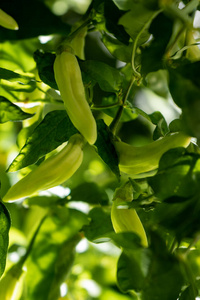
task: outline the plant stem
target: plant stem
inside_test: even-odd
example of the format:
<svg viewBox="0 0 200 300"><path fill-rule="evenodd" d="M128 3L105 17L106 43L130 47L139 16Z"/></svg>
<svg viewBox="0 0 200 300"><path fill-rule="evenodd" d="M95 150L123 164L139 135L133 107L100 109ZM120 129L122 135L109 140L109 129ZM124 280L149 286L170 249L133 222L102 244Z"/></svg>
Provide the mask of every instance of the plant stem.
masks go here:
<svg viewBox="0 0 200 300"><path fill-rule="evenodd" d="M69 43L70 45L70 43L79 32L80 31L85 27L89 25L90 24L92 24L92 22L91 18L88 18L86 21L75 30L69 34L57 48L56 51L57 54L59 54L64 50L67 48L69 52L73 51L70 46Z"/></svg>
<svg viewBox="0 0 200 300"><path fill-rule="evenodd" d="M20 259L20 263L22 267L28 257L31 251L36 238L39 231L41 227L47 216L46 214L41 220L39 224L32 237L27 249L26 254Z"/></svg>
<svg viewBox="0 0 200 300"><path fill-rule="evenodd" d="M123 99L122 103L119 108L115 117L111 123L109 127L110 130L113 134L114 136L116 133L116 131L122 115L124 107L124 105L127 100L130 93L132 87L135 81L135 77L133 76L128 88L128 89Z"/></svg>
<svg viewBox="0 0 200 300"><path fill-rule="evenodd" d="M98 106L93 105L92 104L91 109L97 110L106 109L112 108L118 106L119 106L119 102L116 102L116 103L108 105Z"/></svg>
<svg viewBox="0 0 200 300"><path fill-rule="evenodd" d="M79 31L80 31L85 27L91 24L92 24L92 20L90 18L87 20L75 30L67 36L66 41L70 42L75 37Z"/></svg>

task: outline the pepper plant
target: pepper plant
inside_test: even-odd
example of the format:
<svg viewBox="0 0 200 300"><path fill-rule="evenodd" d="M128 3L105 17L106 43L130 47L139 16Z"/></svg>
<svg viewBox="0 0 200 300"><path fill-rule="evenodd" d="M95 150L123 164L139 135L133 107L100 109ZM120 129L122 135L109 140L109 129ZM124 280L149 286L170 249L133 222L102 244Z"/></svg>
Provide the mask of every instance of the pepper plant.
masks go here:
<svg viewBox="0 0 200 300"><path fill-rule="evenodd" d="M20 0L16 1L4 0L0 4L0 201L0 298L4 300L76 300L111 300L191 300L200 299L200 152L199 148L200 132L200 51L199 47L200 29L200 0L87 0L83 1L61 0Z"/></svg>

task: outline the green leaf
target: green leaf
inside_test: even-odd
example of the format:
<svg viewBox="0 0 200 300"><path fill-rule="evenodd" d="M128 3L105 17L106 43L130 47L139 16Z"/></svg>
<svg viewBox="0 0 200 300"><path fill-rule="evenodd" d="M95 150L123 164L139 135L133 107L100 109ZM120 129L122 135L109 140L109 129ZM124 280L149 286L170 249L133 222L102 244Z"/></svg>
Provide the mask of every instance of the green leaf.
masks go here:
<svg viewBox="0 0 200 300"><path fill-rule="evenodd" d="M160 69L164 68L163 60L163 56L165 52L171 36L172 34L173 24L172 20L162 13L160 13L153 21L149 29L149 33L153 35L153 38L147 46L146 44L142 50L141 57L141 72L144 77L150 72L154 72ZM151 57L151 59L148 58ZM164 32L165 34L162 33Z"/></svg>
<svg viewBox="0 0 200 300"><path fill-rule="evenodd" d="M102 90L108 92L118 92L120 89L122 85L124 76L123 75L120 71L115 68L112 67L105 63L98 61L90 60L86 60L88 61L80 61L80 66L82 71L88 75L91 79L96 81L99 85Z"/></svg>
<svg viewBox="0 0 200 300"><path fill-rule="evenodd" d="M169 95L168 80L168 74L167 70L160 69L160 70L154 72L150 72L146 77L145 79L147 83L147 88L154 92L156 94L160 97L163 97L164 99L168 99Z"/></svg>
<svg viewBox="0 0 200 300"><path fill-rule="evenodd" d="M36 87L36 82L34 76L30 75L22 75L12 71L4 68L0 68L0 79L5 79L3 80L9 81L9 83L3 82L1 82L1 85L9 90L18 91L22 91L33 92Z"/></svg>
<svg viewBox="0 0 200 300"><path fill-rule="evenodd" d="M54 73L53 66L56 55L52 53L45 52L41 50L36 50L38 51L34 52L34 60L36 61L39 74L40 77L42 81L54 89L58 89L54 76Z"/></svg>
<svg viewBox="0 0 200 300"><path fill-rule="evenodd" d="M93 242L95 242L96 239L98 243L99 238L101 242L102 239L100 238L106 238L108 233L112 232L114 230L113 229L109 213L105 211L101 208L96 207L91 210L90 211L88 216L90 220L90 221L89 225L87 225L83 226L83 230L85 235L87 239Z"/></svg>
<svg viewBox="0 0 200 300"><path fill-rule="evenodd" d="M126 1L127 5L122 8L128 10L119 20L119 24L124 26L124 28L126 31L131 37L134 43L137 39L137 46L139 46L148 40L148 39L150 35L147 30L150 22L149 22L153 17L155 13L156 12L150 9L149 9L140 1L134 2L136 1ZM115 0L114 3L119 2Z"/></svg>
<svg viewBox="0 0 200 300"><path fill-rule="evenodd" d="M0 79L4 79L10 81L21 81L21 83L25 84L29 84L30 81L34 79L34 77L29 75L30 76L22 75L20 74L4 68L0 68Z"/></svg>
<svg viewBox="0 0 200 300"><path fill-rule="evenodd" d="M152 123L155 125L156 125L156 127L153 133L153 139L155 140L162 136L165 136L169 131L167 123L163 115L158 111L155 112L149 115L150 118Z"/></svg>
<svg viewBox="0 0 200 300"><path fill-rule="evenodd" d="M60 18L54 15L46 5L41 1L37 0L33 1L29 1L28 6L26 0L19 0L15 2L9 0L7 1L2 1L1 8L9 14L17 21L20 29L16 31L12 30L8 30L0 26L0 31L1 41L7 40L11 40L26 39L43 35L49 35L55 33L61 33L65 35L69 33L70 29L70 26L62 22ZM22 7L24 9L18 9Z"/></svg>
<svg viewBox="0 0 200 300"><path fill-rule="evenodd" d="M178 106L182 108L182 117L184 128L191 136L196 136L199 140L200 136L199 130L200 122L200 105L199 70L200 62L190 63L186 62L180 66L175 69L169 69L170 80L169 84L169 88L174 101Z"/></svg>
<svg viewBox="0 0 200 300"><path fill-rule="evenodd" d="M147 277L146 278L142 293L142 299L145 300L163 299L164 300L177 300L181 290L184 280L183 272L182 267L177 257L172 255L168 253L166 247L165 242L161 240L157 233L151 232L151 243L152 255Z"/></svg>
<svg viewBox="0 0 200 300"><path fill-rule="evenodd" d="M86 222L87 224L87 218L82 212L72 209L63 208L55 208L51 217L48 217L44 222L37 236L28 259L27 258L26 266L28 271L26 276L27 292L26 297L31 300L39 299L40 300L46 299L51 300L59 298L59 288L61 284L66 278L71 268L74 257L74 249L80 238L79 231Z"/></svg>
<svg viewBox="0 0 200 300"><path fill-rule="evenodd" d="M32 164L36 162L40 158L56 148L64 142L65 142L69 139L71 135L77 133L77 131L71 122L67 114L64 110L59 111L53 111L47 114L41 123L36 127L31 135L27 140L26 143L20 151L20 152L11 164L8 169L9 172L13 172Z"/></svg>
<svg viewBox="0 0 200 300"><path fill-rule="evenodd" d="M156 125L156 129L155 127L153 134L153 139L155 140L162 136L165 136L169 131L167 123L164 117L161 112L157 111L154 112L150 114L145 113L144 111L136 107L133 107L133 109L137 114L142 116L149 121L155 125Z"/></svg>
<svg viewBox="0 0 200 300"><path fill-rule="evenodd" d="M180 147L180 148L171 149L164 154L161 158L159 163L159 167L158 171L155 176L149 179L149 182L157 196L161 199L166 199L170 197L175 196L186 198L194 195L198 188L199 155L189 154L184 148ZM193 172L194 165L197 164L198 169ZM167 188L163 189L163 184Z"/></svg>
<svg viewBox="0 0 200 300"><path fill-rule="evenodd" d="M189 238L191 239L199 232L200 228L198 218L200 212L199 199L199 192L196 197L192 197L185 200L183 197L176 202L166 202L162 203L156 208L155 215L155 223L161 228L165 228L175 236L179 242L185 238Z"/></svg>
<svg viewBox="0 0 200 300"><path fill-rule="evenodd" d="M150 254L149 250L140 248L139 249L129 250L123 251L118 261L117 270L117 279L119 287L123 292L127 292L129 290L141 291L144 285L145 279L146 275L147 277L148 268L150 261Z"/></svg>
<svg viewBox="0 0 200 300"><path fill-rule="evenodd" d="M106 33L103 33L102 37L102 41L106 47L113 56L119 60L127 63L131 61L132 54L132 50L133 46L131 42L129 45L125 45L119 41L115 38L111 36Z"/></svg>
<svg viewBox="0 0 200 300"><path fill-rule="evenodd" d="M1 50L0 65L2 68L15 71L16 70L20 70L20 72L31 72L34 70L35 66L35 62L32 56L34 51L39 47L39 44L38 39L30 39L28 40L23 40L16 42L18 43L14 43L11 41L7 41L3 43L1 43ZM16 76L18 75L12 74L10 72L10 76ZM30 77L26 79L28 80L32 79ZM27 84L27 81L23 82ZM23 80L22 78L19 80ZM5 72L4 75L5 77Z"/></svg>
<svg viewBox="0 0 200 300"><path fill-rule="evenodd" d="M110 237L115 244L119 247L123 248L125 251L129 251L131 248L131 250L141 248L141 240L139 236L136 233L132 232L122 232L120 233L110 232L106 234L106 236Z"/></svg>
<svg viewBox="0 0 200 300"><path fill-rule="evenodd" d="M151 232L151 244L149 249L140 248L136 249L125 249L122 253L119 259L117 269L117 277L119 286L122 291L126 292L130 290L134 290L141 293L143 300L167 299L177 300L179 294L183 283L183 275L180 263L178 259L167 251L165 243L156 232Z"/></svg>
<svg viewBox="0 0 200 300"><path fill-rule="evenodd" d="M111 33L113 33L116 38L121 42L127 45L128 45L129 41L129 36L123 27L123 26L118 24L118 22L120 18L124 13L123 11L119 10L117 6L114 4L112 0L106 0L104 3L104 11L105 23L107 30Z"/></svg>
<svg viewBox="0 0 200 300"><path fill-rule="evenodd" d="M97 124L98 132L97 140L95 144L96 147L99 155L102 159L109 167L112 171L117 177L118 178L120 177L120 173L118 165L118 157L115 149L112 143L111 142L111 134L108 130L108 128L106 124L105 124L103 120L97 120Z"/></svg>
<svg viewBox="0 0 200 300"><path fill-rule="evenodd" d="M10 227L11 225L11 221L9 213L7 209L3 203L1 201L0 204L0 278L4 272L6 263L7 252L9 240L9 235L8 237Z"/></svg>
<svg viewBox="0 0 200 300"><path fill-rule="evenodd" d="M180 240L185 237L189 237L192 238L200 229L198 218L200 212L199 197L200 193L199 189L200 167L200 158L198 154L189 154L183 147L170 150L163 155L160 161L159 168L157 174L148 180L150 185L153 189L155 196L161 200L164 199L164 202L158 205L154 211L156 223L160 226L163 226L175 234L178 240Z"/></svg>
<svg viewBox="0 0 200 300"><path fill-rule="evenodd" d="M11 102L5 98L1 96L0 97L0 123L4 123L10 121L20 121L31 117L34 115L27 113L23 112L19 107Z"/></svg>
<svg viewBox="0 0 200 300"><path fill-rule="evenodd" d="M105 191L98 186L97 184L91 182L86 182L79 185L73 189L72 190L70 194L71 199L69 200L72 201L81 201L92 204L96 204L107 205L108 203L108 197Z"/></svg>

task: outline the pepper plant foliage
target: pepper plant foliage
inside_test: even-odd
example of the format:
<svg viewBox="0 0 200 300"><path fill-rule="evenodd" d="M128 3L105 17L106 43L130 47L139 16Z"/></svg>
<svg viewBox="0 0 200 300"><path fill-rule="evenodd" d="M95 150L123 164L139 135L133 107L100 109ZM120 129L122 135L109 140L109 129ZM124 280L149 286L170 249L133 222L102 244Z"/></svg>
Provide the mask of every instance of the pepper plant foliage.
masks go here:
<svg viewBox="0 0 200 300"><path fill-rule="evenodd" d="M200 218L200 152L199 148L200 130L200 60L198 19L200 12L199 0L123 0L99 0L85 1L83 8L77 1L62 1L67 5L64 12L55 13L60 1L26 0L10 1L1 1L1 9L14 18L19 26L19 31L0 27L0 180L0 230L0 294L2 299L25 300L88 299L145 300L195 300L200 298ZM83 47L85 57L77 56L87 99L97 124L97 139L94 145L85 144L83 150L83 163L73 175L59 186L35 194L12 203L4 203L3 199L10 187L36 168L55 152L59 152L71 136L78 133L65 109L54 74L54 63L59 47L67 44L75 36L78 47ZM131 186L132 197L125 206L136 211L145 229L148 245L143 245L141 236L132 230L114 231L111 215L111 208L117 194L122 200L122 207L127 196L126 185ZM144 151L147 144L181 131L190 142L166 148L150 172L144 171L143 162L151 166L151 157L155 158L160 149L155 149L153 154ZM140 148L142 155L131 157L130 164L138 164L136 175L121 172L120 155L115 146L120 141ZM132 220L114 220L125 228ZM64 167L60 160L60 171ZM84 35L78 35L85 28Z"/></svg>

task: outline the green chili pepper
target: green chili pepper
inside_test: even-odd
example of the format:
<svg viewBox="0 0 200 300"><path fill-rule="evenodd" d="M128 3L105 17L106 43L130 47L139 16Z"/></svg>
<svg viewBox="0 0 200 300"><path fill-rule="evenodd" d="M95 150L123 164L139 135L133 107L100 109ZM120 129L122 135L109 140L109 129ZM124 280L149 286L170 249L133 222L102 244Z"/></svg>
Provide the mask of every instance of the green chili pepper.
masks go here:
<svg viewBox="0 0 200 300"><path fill-rule="evenodd" d="M67 112L71 120L74 125L80 132L90 144L94 144L96 140L97 136L97 132L96 123L85 95L85 92L80 69L76 56L71 52L73 52L72 48L67 49L69 50L64 51L56 57L54 64L54 69L55 79L57 83L59 89Z"/></svg>
<svg viewBox="0 0 200 300"><path fill-rule="evenodd" d="M181 147L186 147L189 145L191 138L183 133L179 132L171 135L166 136L162 138L147 145L139 147L135 147L120 141L114 142L115 147L119 157L119 167L121 171L127 174L131 175L135 175L152 171L158 168L159 161L162 155L167 151L172 148Z"/></svg>
<svg viewBox="0 0 200 300"><path fill-rule="evenodd" d="M19 199L36 194L37 192L51 188L63 183L73 175L80 166L82 162L83 156L83 151L84 141L83 137L79 134L75 134L70 138L68 143L61 151L54 155L49 157L44 161L36 168L10 188L6 194L3 199L4 202L13 202Z"/></svg>
<svg viewBox="0 0 200 300"><path fill-rule="evenodd" d="M126 202L131 202L133 199L133 189L130 183L126 184L126 185L116 189L114 194L112 207L111 212L111 218L113 226L114 229L116 233L125 232L133 232L137 234L140 238L141 240L141 244L146 247L148 246L148 243L146 234L142 223L136 211L132 208L125 207Z"/></svg>

